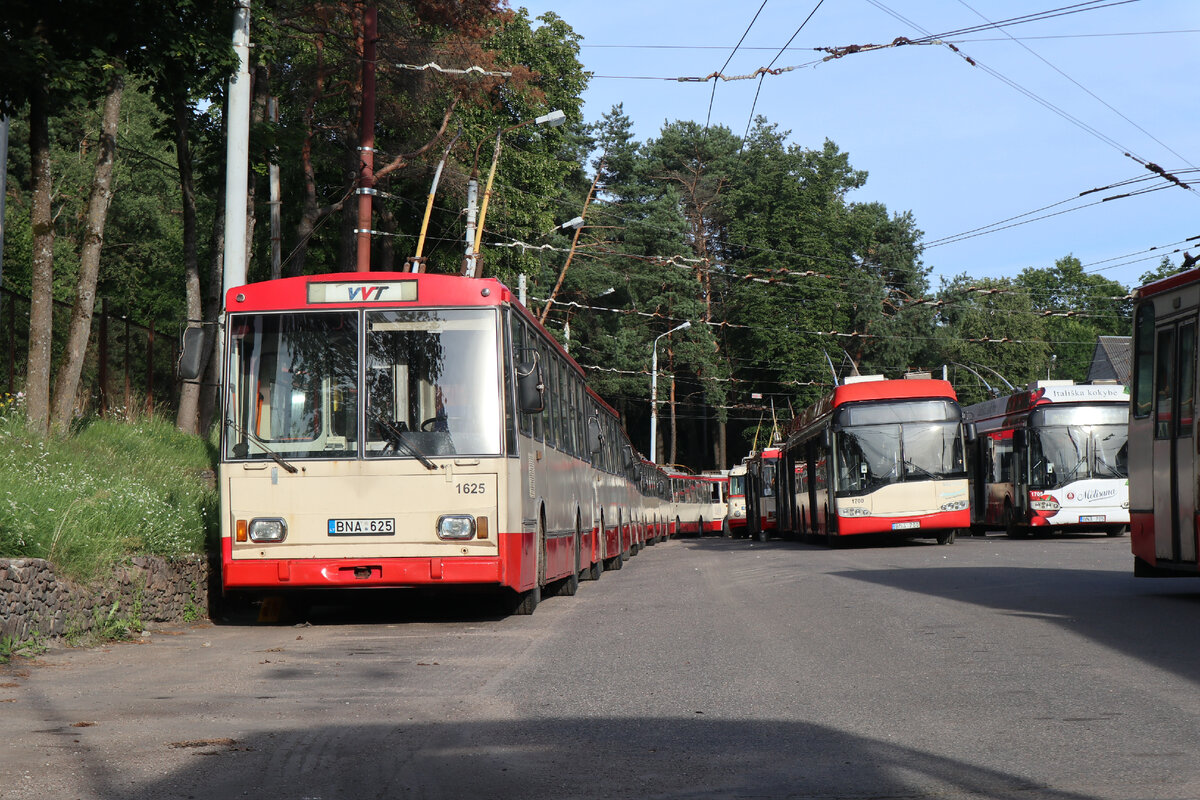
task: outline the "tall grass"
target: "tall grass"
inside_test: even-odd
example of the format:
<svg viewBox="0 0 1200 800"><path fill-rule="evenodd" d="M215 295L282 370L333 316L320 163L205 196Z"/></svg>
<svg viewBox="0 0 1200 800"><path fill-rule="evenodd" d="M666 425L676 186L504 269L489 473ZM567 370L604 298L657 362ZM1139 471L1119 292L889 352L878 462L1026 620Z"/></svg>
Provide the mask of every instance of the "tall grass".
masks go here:
<svg viewBox="0 0 1200 800"><path fill-rule="evenodd" d="M202 476L214 465L210 442L180 433L169 421L149 417L133 422L93 420L80 425L70 436L42 439L27 430L19 402L0 402L0 558L36 557L51 560L64 575L83 580L96 578L130 555L178 556L205 553L206 544L217 537L218 496Z"/></svg>

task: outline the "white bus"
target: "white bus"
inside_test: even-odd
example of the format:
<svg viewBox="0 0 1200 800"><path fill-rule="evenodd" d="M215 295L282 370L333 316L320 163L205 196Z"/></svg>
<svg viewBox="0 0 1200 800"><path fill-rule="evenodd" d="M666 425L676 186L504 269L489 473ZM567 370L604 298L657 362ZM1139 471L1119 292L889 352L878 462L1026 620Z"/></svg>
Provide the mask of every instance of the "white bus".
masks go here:
<svg viewBox="0 0 1200 800"><path fill-rule="evenodd" d="M1076 384L1071 381L1037 381L1021 391L964 408L964 422L973 425L976 436L971 446L972 526L977 534L1001 528L1013 539L1071 530L1103 532L1111 536L1124 534L1129 524L1128 435L1129 389L1118 384Z"/></svg>

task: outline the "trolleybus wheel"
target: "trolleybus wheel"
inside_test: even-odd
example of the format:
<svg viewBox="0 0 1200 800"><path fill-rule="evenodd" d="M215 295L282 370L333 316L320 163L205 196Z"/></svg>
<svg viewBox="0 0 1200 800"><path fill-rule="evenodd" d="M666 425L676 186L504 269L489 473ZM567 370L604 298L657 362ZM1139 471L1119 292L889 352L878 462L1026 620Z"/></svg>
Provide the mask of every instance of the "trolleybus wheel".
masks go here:
<svg viewBox="0 0 1200 800"><path fill-rule="evenodd" d="M727 516L722 522L721 533L722 538L732 538L732 531Z"/></svg>
<svg viewBox="0 0 1200 800"><path fill-rule="evenodd" d="M1005 507L1003 519L1005 528L1005 532L1008 537L1014 539L1023 538L1027 533L1017 522L1016 515L1011 505Z"/></svg>
<svg viewBox="0 0 1200 800"><path fill-rule="evenodd" d="M534 588L523 592L514 592L510 598L510 612L514 615L531 615L539 604L541 599L541 587L535 586Z"/></svg>
<svg viewBox="0 0 1200 800"><path fill-rule="evenodd" d="M936 540L939 545L949 545L954 543L956 538L956 529L951 529L949 530L938 534Z"/></svg>
<svg viewBox="0 0 1200 800"><path fill-rule="evenodd" d="M1122 525L1113 526L1105 530L1106 535L1110 537L1117 537L1125 535L1127 532L1127 527Z"/></svg>

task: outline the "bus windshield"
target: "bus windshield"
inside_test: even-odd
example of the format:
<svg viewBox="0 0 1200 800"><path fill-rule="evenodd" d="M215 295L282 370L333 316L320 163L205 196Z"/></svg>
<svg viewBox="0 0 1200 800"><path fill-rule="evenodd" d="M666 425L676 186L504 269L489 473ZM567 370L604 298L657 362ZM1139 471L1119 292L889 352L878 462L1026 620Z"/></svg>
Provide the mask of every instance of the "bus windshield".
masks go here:
<svg viewBox="0 0 1200 800"><path fill-rule="evenodd" d="M284 458L343 457L357 452L357 418L358 332L357 315L352 312L234 315L230 317L229 372L225 441L227 458L260 460Z"/></svg>
<svg viewBox="0 0 1200 800"><path fill-rule="evenodd" d="M1094 425L1096 426L1043 427L1032 429L1029 454L1030 476L1030 488L1044 490L1059 488L1072 482L1090 478L1128 478L1127 451L1127 427L1120 425Z"/></svg>
<svg viewBox="0 0 1200 800"><path fill-rule="evenodd" d="M492 455L501 453L501 404L497 313L493 309L377 310L304 313L231 315L226 439L226 458L277 461L310 458L400 457L421 459L450 454ZM366 336L359 335L365 319Z"/></svg>
<svg viewBox="0 0 1200 800"><path fill-rule="evenodd" d="M950 477L965 477L965 463L959 423L947 422L911 422L887 425L863 425L844 429L837 434L838 469L836 490L839 496L865 493L893 483L944 479Z"/></svg>
<svg viewBox="0 0 1200 800"><path fill-rule="evenodd" d="M731 496L743 496L745 493L745 475L740 474L730 476L730 485L729 492Z"/></svg>
<svg viewBox="0 0 1200 800"><path fill-rule="evenodd" d="M432 456L458 454L489 455L501 453L501 393L498 366L501 356L497 342L498 316L492 309L429 309L417 311L373 311L367 313L366 387L367 457Z"/></svg>

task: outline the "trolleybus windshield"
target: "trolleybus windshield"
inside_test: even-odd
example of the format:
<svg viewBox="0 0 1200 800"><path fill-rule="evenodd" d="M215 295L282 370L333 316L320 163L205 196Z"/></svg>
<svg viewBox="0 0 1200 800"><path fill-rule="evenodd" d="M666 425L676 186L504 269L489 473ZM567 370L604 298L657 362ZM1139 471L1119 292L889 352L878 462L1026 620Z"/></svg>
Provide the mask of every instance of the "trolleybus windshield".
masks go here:
<svg viewBox="0 0 1200 800"><path fill-rule="evenodd" d="M1127 478L1127 423L1128 409L1124 404L1111 407L1083 406L1037 409L1030 416L1031 429L1029 462L1030 468L1030 488L1046 490L1058 488L1075 481L1093 478Z"/></svg>
<svg viewBox="0 0 1200 800"><path fill-rule="evenodd" d="M256 459L322 457L344 457L357 451L357 416L358 334L357 315L353 312L283 313L230 316L230 377L226 422L226 457L237 459Z"/></svg>
<svg viewBox="0 0 1200 800"><path fill-rule="evenodd" d="M960 423L960 411L956 404L938 400L848 406L839 410L836 417L838 463L836 493L843 496L872 491L888 484L910 481L939 480L950 477L960 478L966 475Z"/></svg>
<svg viewBox="0 0 1200 800"><path fill-rule="evenodd" d="M416 450L426 457L451 454L494 455L501 453L501 417L499 371L500 352L497 343L498 317L494 309L429 309L416 311L400 310L367 312L366 378L367 456L407 456Z"/></svg>
<svg viewBox="0 0 1200 800"><path fill-rule="evenodd" d="M451 454L491 455L500 453L501 416L497 314L493 309L414 310L311 312L231 316L226 457L242 460L367 457L424 459Z"/></svg>

